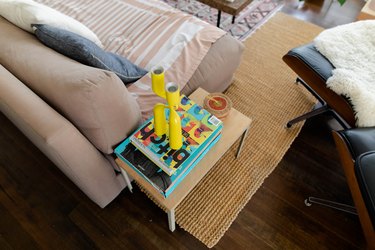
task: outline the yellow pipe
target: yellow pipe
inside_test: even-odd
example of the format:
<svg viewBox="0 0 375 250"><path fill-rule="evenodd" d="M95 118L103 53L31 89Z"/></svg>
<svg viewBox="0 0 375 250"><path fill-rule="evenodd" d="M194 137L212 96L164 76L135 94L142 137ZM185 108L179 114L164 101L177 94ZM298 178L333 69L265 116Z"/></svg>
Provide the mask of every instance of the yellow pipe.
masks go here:
<svg viewBox="0 0 375 250"><path fill-rule="evenodd" d="M166 99L165 85L164 78L164 68L161 66L157 66L153 68L152 67L151 71L152 89L154 93L163 98Z"/></svg>
<svg viewBox="0 0 375 250"><path fill-rule="evenodd" d="M157 103L154 107L153 111L154 115L154 131L156 135L160 137L166 133L167 131L167 126L165 114L165 110L164 112L166 106L165 105L161 103Z"/></svg>
<svg viewBox="0 0 375 250"><path fill-rule="evenodd" d="M154 93L163 98L167 100L168 104L169 111L169 143L171 148L175 150L182 148L182 141L181 120L177 112L174 110L178 108L180 97L180 93L179 86L175 83L171 82L165 85L164 74L164 68L161 66L157 66L151 69L152 89ZM154 131L156 135L160 137L166 133L167 129L167 123L164 110L166 106L160 103L159 103L154 106Z"/></svg>
<svg viewBox="0 0 375 250"><path fill-rule="evenodd" d="M180 95L179 86L175 83L171 82L166 85L166 98L167 100L170 113L169 118L169 140L170 146L171 148L176 150L181 148L182 146L182 137L181 124L181 120L177 112L175 111L178 107L178 106L180 99Z"/></svg>
<svg viewBox="0 0 375 250"><path fill-rule="evenodd" d="M175 109L177 109L180 101L180 94L179 87L176 83L170 82L167 84L166 85L166 97L168 104L169 107Z"/></svg>
<svg viewBox="0 0 375 250"><path fill-rule="evenodd" d="M182 137L181 124L181 120L178 114L174 109L170 108L169 121L169 143L171 148L175 150L180 149L182 146Z"/></svg>

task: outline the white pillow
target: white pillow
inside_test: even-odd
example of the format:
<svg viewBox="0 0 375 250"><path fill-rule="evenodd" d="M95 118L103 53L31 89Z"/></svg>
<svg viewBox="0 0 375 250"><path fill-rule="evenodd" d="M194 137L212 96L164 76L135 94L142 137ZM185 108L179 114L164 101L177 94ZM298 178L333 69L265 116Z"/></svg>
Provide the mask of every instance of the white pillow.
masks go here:
<svg viewBox="0 0 375 250"><path fill-rule="evenodd" d="M31 24L47 24L54 27L67 30L82 36L92 41L98 45L102 47L101 43L97 36L88 28L84 25L76 20L56 10L42 4L37 3L31 0L0 0L0 15L2 16L15 25L29 32L33 33L33 28L32 30Z"/></svg>

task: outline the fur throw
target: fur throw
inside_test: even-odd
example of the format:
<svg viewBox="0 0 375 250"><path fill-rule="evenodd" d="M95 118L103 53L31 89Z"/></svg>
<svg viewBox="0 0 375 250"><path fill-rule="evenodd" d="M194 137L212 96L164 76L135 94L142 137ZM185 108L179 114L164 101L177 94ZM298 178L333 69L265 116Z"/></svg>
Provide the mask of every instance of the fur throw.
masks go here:
<svg viewBox="0 0 375 250"><path fill-rule="evenodd" d="M316 49L322 54L334 65L333 76L328 79L327 86L338 94L345 96L349 98L356 114L357 126L364 127L375 126L375 20L369 20L367 21L360 21L326 30L319 34L314 40Z"/></svg>

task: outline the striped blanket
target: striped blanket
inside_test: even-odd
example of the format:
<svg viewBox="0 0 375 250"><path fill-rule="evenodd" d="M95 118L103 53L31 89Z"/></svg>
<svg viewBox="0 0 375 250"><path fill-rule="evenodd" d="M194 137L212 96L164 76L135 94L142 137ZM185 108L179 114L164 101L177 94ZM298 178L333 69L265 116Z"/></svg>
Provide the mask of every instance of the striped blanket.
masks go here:
<svg viewBox="0 0 375 250"><path fill-rule="evenodd" d="M36 0L78 20L94 31L102 42L105 50L122 55L138 65L148 70L157 65L163 66L166 70L166 81L179 83L181 90L185 86L214 42L225 34L223 31L196 18L179 11L158 0ZM148 74L128 88L140 105L144 119L151 115L153 105L160 100L152 92L150 75Z"/></svg>

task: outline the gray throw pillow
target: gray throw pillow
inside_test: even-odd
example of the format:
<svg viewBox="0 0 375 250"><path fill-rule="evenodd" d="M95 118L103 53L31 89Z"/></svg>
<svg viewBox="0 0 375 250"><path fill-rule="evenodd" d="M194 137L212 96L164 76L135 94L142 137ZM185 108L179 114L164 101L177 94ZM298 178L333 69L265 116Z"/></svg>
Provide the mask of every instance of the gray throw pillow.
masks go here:
<svg viewBox="0 0 375 250"><path fill-rule="evenodd" d="M44 24L32 24L35 30L35 34L40 41L47 46L64 55L75 60L87 65L111 71L113 72L126 84L134 82L146 74L147 71L135 65L125 58L110 52L107 52L102 49L93 42L79 35L66 30L61 29Z"/></svg>

